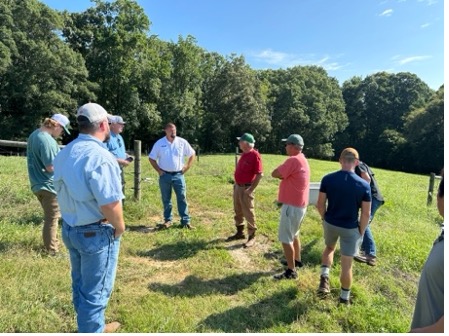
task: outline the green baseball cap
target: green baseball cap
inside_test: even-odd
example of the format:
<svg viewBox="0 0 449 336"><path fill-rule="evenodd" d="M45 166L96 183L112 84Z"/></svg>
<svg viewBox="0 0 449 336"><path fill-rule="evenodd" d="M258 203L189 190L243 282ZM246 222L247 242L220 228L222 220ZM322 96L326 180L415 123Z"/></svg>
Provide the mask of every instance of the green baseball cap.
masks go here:
<svg viewBox="0 0 449 336"><path fill-rule="evenodd" d="M241 141L245 141L251 144L254 144L255 143L255 139L254 139L253 135L252 135L249 133L244 133L241 137L237 137L237 140Z"/></svg>
<svg viewBox="0 0 449 336"><path fill-rule="evenodd" d="M290 134L288 138L284 139L282 139L283 142L287 142L295 145L304 146L304 142L302 137L298 134Z"/></svg>

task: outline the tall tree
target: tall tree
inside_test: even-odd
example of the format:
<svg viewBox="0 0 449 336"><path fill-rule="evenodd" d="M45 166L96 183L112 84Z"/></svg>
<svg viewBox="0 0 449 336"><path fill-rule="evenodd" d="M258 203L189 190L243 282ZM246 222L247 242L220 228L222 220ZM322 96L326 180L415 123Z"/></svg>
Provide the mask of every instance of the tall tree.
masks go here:
<svg viewBox="0 0 449 336"><path fill-rule="evenodd" d="M344 103L341 90L336 79L329 77L323 68L314 66L298 66L285 70L267 71L263 72L263 76L268 79L271 86L269 99L272 124L275 128L271 136L271 150L279 148L280 140L292 133L298 133L302 135L305 141L305 153L318 158L327 158L332 157L334 153L332 145L336 133L343 130L347 125L347 118L344 112Z"/></svg>
<svg viewBox="0 0 449 336"><path fill-rule="evenodd" d="M0 51L2 55L0 63L0 121L2 125L0 138L15 139L25 139L32 129L36 127L43 118L55 113L62 113L67 115L75 112L79 101L92 95L91 91L95 86L87 81L87 72L82 57L67 46L60 38L58 33L62 27L62 20L59 14L45 5L35 0L23 1L4 0L0 4L0 32L1 36Z"/></svg>
<svg viewBox="0 0 449 336"><path fill-rule="evenodd" d="M220 64L216 70L213 78L209 80L207 89L204 94L204 107L206 112L204 126L203 148L209 151L227 152L233 149L236 136L240 135L245 132L249 132L253 134L258 142L264 142L271 129L271 124L269 118L269 114L263 99L263 92L256 72L250 69L242 56L238 57L232 55L228 61Z"/></svg>

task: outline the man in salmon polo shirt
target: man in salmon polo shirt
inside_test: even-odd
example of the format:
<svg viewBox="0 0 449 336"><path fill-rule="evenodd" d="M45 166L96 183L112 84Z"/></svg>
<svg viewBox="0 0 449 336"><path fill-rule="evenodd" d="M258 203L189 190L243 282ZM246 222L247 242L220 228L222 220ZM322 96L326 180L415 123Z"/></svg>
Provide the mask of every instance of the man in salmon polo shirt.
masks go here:
<svg viewBox="0 0 449 336"><path fill-rule="evenodd" d="M289 158L272 172L272 177L281 179L278 196L278 202L282 203L280 220L278 234L279 239L282 244L283 249L286 260L287 268L284 272L274 276L275 280L290 279L295 279L298 277L296 268L302 267L301 256L300 252L301 246L299 236L299 230L306 213L309 197L310 171L309 164L302 151L304 144L303 138L297 134L291 134L287 139L283 139L288 157Z"/></svg>

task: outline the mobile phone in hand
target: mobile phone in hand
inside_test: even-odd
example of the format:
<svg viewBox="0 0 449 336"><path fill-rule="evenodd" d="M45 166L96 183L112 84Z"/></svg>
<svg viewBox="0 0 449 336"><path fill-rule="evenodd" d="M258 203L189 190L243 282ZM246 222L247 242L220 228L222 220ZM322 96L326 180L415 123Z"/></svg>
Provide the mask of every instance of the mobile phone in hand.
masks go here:
<svg viewBox="0 0 449 336"><path fill-rule="evenodd" d="M125 159L125 160L129 162L131 162L135 159L134 158L130 156Z"/></svg>

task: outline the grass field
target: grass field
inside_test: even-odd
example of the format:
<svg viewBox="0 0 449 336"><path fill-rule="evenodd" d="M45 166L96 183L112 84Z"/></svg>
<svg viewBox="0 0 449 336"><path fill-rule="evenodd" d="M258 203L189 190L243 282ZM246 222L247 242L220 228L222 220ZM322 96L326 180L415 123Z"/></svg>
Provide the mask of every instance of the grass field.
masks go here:
<svg viewBox="0 0 449 336"><path fill-rule="evenodd" d="M299 271L299 280L274 281L272 275L283 270L279 260L282 256L281 246L277 240L278 212L274 204L279 182L271 177L271 171L286 159L282 155L262 155L265 175L256 191L256 211L258 228L257 245L250 249L242 249L242 242L227 243L223 239L234 232L232 202L233 155L213 155L201 157L186 175L189 205L195 232L174 227L168 230L155 232L151 230L161 219L162 209L156 174L144 158L142 165L142 198L140 203L132 201L133 183L132 166L127 171L125 218L128 230L123 237L115 287L106 314L108 319L122 322L121 332L357 332L405 332L409 330L421 268L439 231L440 218L434 205L426 207L428 177L373 168L387 203L378 210L372 226L378 249L378 264L374 267L361 264L354 264L353 306L338 306L339 288L339 248L331 272L331 297L321 300L316 295L319 278L321 253L324 247L321 224L316 208L309 207L301 232L303 268ZM30 191L26 168L26 159L22 157L0 157L0 328L0 332L76 332L75 316L71 301L70 270L68 258L47 258L42 251L41 232L42 212L37 200ZM319 181L326 173L339 169L338 162L310 160L312 181Z"/></svg>

